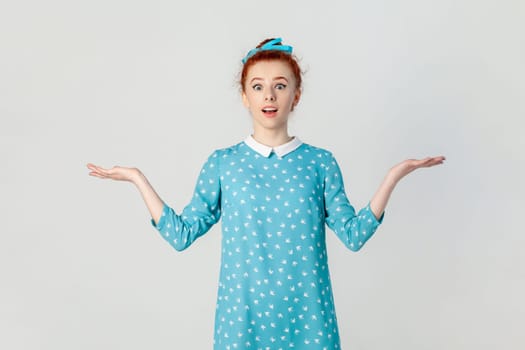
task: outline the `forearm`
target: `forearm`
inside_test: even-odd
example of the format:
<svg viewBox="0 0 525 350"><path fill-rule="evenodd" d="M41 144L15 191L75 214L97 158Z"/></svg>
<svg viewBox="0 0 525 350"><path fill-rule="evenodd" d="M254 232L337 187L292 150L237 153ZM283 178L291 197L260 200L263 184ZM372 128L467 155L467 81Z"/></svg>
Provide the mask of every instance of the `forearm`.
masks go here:
<svg viewBox="0 0 525 350"><path fill-rule="evenodd" d="M155 223L158 223L163 211L164 203L162 200L148 181L146 177L138 169L132 181L135 185L141 194L144 201L149 211L151 216Z"/></svg>
<svg viewBox="0 0 525 350"><path fill-rule="evenodd" d="M378 220L383 213L387 205L389 199L397 183L399 182L400 178L390 171L386 176L373 197L370 202L370 207L373 213Z"/></svg>
<svg viewBox="0 0 525 350"><path fill-rule="evenodd" d="M393 190L399 181L404 177L416 169L424 167L431 167L443 163L445 159L444 155L435 157L428 157L420 160L414 159L408 159L394 166L390 170L371 201L370 204L371 209L376 217L378 218L382 215Z"/></svg>

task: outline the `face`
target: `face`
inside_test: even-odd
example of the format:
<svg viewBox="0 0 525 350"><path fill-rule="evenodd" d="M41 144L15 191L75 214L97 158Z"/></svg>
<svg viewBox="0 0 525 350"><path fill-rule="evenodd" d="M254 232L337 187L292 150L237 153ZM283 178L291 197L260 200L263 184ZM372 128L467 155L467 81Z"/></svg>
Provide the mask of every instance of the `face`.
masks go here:
<svg viewBox="0 0 525 350"><path fill-rule="evenodd" d="M274 129L285 128L287 127L288 116L298 102L300 97L300 92L297 88L295 78L292 71L287 63L277 60L271 60L269 61L259 61L249 68L242 95L244 104L249 110L252 116L254 124L254 128Z"/></svg>

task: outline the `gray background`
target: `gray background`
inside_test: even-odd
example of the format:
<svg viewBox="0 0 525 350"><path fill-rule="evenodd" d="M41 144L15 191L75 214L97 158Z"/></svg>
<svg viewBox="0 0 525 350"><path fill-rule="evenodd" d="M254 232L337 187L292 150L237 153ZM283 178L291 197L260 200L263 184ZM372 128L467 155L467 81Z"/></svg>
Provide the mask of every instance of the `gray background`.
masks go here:
<svg viewBox="0 0 525 350"><path fill-rule="evenodd" d="M181 254L173 250L150 225L147 211L136 189L130 184L88 178L86 164L139 166L166 202L179 211L189 201L200 166L214 149L240 142L251 130L250 117L242 105L236 82L242 56L265 37L280 36L293 45L306 73L303 99L294 114L290 131L309 143L332 150L341 165L350 199L358 209L366 204L390 167L404 159L444 154L447 158L445 166L417 171L401 182L393 194L382 227L357 255L345 249L332 233L328 234L329 255L343 349L524 349L525 279L524 237L519 219L523 206L525 81L525 6L523 1L473 1L429 0L316 2L294 1L90 1L4 1L0 6L0 216L0 349L210 349L221 245L219 225Z"/></svg>

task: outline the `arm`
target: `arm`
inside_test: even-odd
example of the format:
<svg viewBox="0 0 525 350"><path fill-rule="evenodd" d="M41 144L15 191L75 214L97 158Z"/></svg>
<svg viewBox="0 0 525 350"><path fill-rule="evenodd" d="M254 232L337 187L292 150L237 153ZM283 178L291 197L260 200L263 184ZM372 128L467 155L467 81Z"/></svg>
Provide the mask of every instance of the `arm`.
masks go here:
<svg viewBox="0 0 525 350"><path fill-rule="evenodd" d="M420 160L410 159L404 161L391 168L373 197L370 202L370 207L376 218L380 218L383 214L391 194L399 181L404 177L416 169L424 167L431 167L440 164L442 164L445 159L442 155L437 157L428 157Z"/></svg>
<svg viewBox="0 0 525 350"><path fill-rule="evenodd" d="M89 175L104 179L111 179L119 181L127 181L133 183L137 188L141 194L150 213L155 223L158 223L162 213L164 205L164 203L141 171L136 168L132 168L116 166L110 169L107 169L91 164L86 165L91 171Z"/></svg>
<svg viewBox="0 0 525 350"><path fill-rule="evenodd" d="M326 224L337 236L345 245L349 249L353 251L359 251L374 233L383 220L383 216L377 218L372 211L369 204L361 209L356 213L355 209L350 203L346 195L341 172L336 160L330 154L329 165L324 167L325 171L324 178L324 194L325 216Z"/></svg>
<svg viewBox="0 0 525 350"><path fill-rule="evenodd" d="M402 162L391 168L384 180L368 205L360 210L357 214L353 207L349 202L345 193L342 177L339 167L333 156L330 162L330 166L326 168L325 181L325 191L324 195L325 199L326 221L327 225L333 230L342 242L352 251L359 251L361 248L375 232L383 220L384 211L390 196L397 183L405 176L417 168L428 167L443 163L445 157L439 157L427 158L420 160L409 159Z"/></svg>
<svg viewBox="0 0 525 350"><path fill-rule="evenodd" d="M192 200L183 210L181 214L176 214L174 210L166 205L157 194L144 175L136 168L116 167L105 169L88 163L88 167L91 171L90 175L101 178L132 182L139 190L150 212L153 225L167 242L178 251L182 251L188 247L198 238L203 235L220 219L221 214L220 197L221 190L218 160L218 155L215 151L208 159L202 168L197 183Z"/></svg>

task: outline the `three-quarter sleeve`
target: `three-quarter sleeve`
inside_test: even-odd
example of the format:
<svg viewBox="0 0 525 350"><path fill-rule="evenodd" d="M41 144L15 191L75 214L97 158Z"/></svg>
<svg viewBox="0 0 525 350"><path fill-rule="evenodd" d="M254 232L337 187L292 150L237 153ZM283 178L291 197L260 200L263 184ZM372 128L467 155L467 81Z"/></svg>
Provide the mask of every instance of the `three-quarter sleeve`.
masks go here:
<svg viewBox="0 0 525 350"><path fill-rule="evenodd" d="M326 224L351 251L358 251L376 231L378 226L383 222L384 212L378 220L370 208L370 203L356 214L354 207L350 203L345 192L343 180L341 172L337 162L333 156L330 156L331 160L324 168L325 172L324 185L325 216Z"/></svg>
<svg viewBox="0 0 525 350"><path fill-rule="evenodd" d="M175 213L173 209L165 204L160 218L157 224L151 219L152 225L156 228L165 240L177 250L181 251L187 248L198 238L206 233L213 225L219 221L221 214L220 198L221 194L219 159L217 150L207 159L200 172L192 199L189 204L185 207L180 215Z"/></svg>

